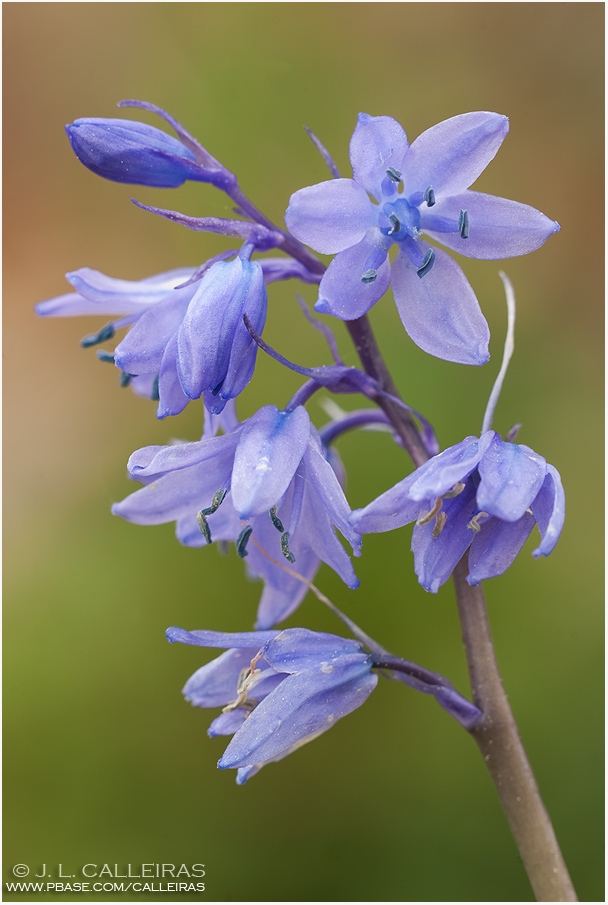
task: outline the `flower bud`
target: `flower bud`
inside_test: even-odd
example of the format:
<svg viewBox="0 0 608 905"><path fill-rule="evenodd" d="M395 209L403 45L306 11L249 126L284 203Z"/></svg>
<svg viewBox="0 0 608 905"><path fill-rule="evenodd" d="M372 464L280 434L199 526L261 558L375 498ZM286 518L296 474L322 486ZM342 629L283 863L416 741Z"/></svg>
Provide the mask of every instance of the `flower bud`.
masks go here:
<svg viewBox="0 0 608 905"><path fill-rule="evenodd" d="M117 182L169 188L180 186L187 180L207 181L205 169L198 164L194 153L179 141L161 130L143 123L121 119L81 118L65 128L75 154L84 165L98 175Z"/></svg>

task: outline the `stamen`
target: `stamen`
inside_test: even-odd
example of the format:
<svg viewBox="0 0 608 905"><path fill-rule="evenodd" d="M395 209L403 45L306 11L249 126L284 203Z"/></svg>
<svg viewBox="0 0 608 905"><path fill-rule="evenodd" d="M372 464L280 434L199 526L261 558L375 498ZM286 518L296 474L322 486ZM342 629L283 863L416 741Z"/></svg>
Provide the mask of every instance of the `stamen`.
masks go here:
<svg viewBox="0 0 608 905"><path fill-rule="evenodd" d="M377 270L373 269L369 269L363 274L360 281L366 284L371 283L375 281L377 276Z"/></svg>
<svg viewBox="0 0 608 905"><path fill-rule="evenodd" d="M212 544L212 539L211 534L207 520L205 516L204 511L200 511L196 517L197 523L202 534L207 544Z"/></svg>
<svg viewBox="0 0 608 905"><path fill-rule="evenodd" d="M443 499L451 499L459 495L465 488L465 483L460 481L456 483L456 484L452 490L447 492L448 493L443 494Z"/></svg>
<svg viewBox="0 0 608 905"><path fill-rule="evenodd" d="M481 530L481 526L479 523L479 519L483 517L489 517L489 513L484 511L480 511L469 522L467 527L477 533Z"/></svg>
<svg viewBox="0 0 608 905"><path fill-rule="evenodd" d="M221 389L224 381L223 379L212 391L212 394L214 397L217 396Z"/></svg>
<svg viewBox="0 0 608 905"><path fill-rule="evenodd" d="M285 558L291 563L295 563L295 556L291 552L289 548L289 532L284 532L281 537L281 550Z"/></svg>
<svg viewBox="0 0 608 905"><path fill-rule="evenodd" d="M416 525L421 526L428 524L440 511L442 507L442 497L437 497L431 511L424 516L422 516L417 520Z"/></svg>
<svg viewBox="0 0 608 905"><path fill-rule="evenodd" d="M131 380L134 375L128 373L121 370L120 381L120 386L124 388L129 386Z"/></svg>
<svg viewBox="0 0 608 905"><path fill-rule="evenodd" d="M249 554L246 549L247 543L252 532L252 526L248 525L241 532L236 542L236 547L237 553L239 557L244 558Z"/></svg>
<svg viewBox="0 0 608 905"><path fill-rule="evenodd" d="M447 514L444 512L438 512L436 519L436 523L431 536L435 539L439 537L444 527L447 520Z"/></svg>
<svg viewBox="0 0 608 905"><path fill-rule="evenodd" d="M108 352L104 350L97 350L97 356L100 361L105 362L111 363L115 363L115 357L113 353Z"/></svg>
<svg viewBox="0 0 608 905"><path fill-rule="evenodd" d="M434 206L435 202L435 194L431 185L424 191L424 199L428 207Z"/></svg>
<svg viewBox="0 0 608 905"><path fill-rule="evenodd" d="M282 534L285 530L282 522L277 515L277 506L275 505L269 510L269 514L275 528Z"/></svg>
<svg viewBox="0 0 608 905"><path fill-rule="evenodd" d="M154 378L152 387L151 396L151 401L159 401L159 374L156 374Z"/></svg>
<svg viewBox="0 0 608 905"><path fill-rule="evenodd" d="M386 168L386 174L393 182L398 183L401 181L402 173L395 168L391 166Z"/></svg>
<svg viewBox="0 0 608 905"><path fill-rule="evenodd" d="M215 492L211 502L210 506L202 510L202 513L204 516L208 516L214 513L219 507L223 501L227 493L226 489L221 488Z"/></svg>
<svg viewBox="0 0 608 905"><path fill-rule="evenodd" d="M421 266L416 271L419 278L421 278L427 274L432 268L434 264L435 258L435 253L433 249L428 249L424 256Z"/></svg>
<svg viewBox="0 0 608 905"><path fill-rule="evenodd" d="M392 225L390 230L388 231L388 235L392 235L398 233L401 228L401 224L396 214L394 212L389 214L388 218Z"/></svg>
<svg viewBox="0 0 608 905"><path fill-rule="evenodd" d="M461 236L464 240L469 237L469 219L467 210L461 210L458 223L458 228Z"/></svg>
<svg viewBox="0 0 608 905"><path fill-rule="evenodd" d="M81 340L81 347L86 348L96 345L112 338L113 338L115 332L114 325L111 323L105 326L97 333L88 335Z"/></svg>

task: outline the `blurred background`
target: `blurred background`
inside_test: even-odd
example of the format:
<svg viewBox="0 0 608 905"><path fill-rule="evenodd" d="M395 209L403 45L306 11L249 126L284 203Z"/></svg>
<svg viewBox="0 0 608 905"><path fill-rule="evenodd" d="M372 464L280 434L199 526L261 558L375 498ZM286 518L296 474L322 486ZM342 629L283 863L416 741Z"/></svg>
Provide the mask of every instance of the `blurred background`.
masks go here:
<svg viewBox="0 0 608 905"><path fill-rule="evenodd" d="M493 426L503 433L521 421L520 438L560 469L569 501L565 531L553 556L536 562L532 538L508 574L485 585L502 677L580 899L603 900L602 344L603 254L603 3L13 3L4 5L5 401L5 880L13 864L43 865L205 863L206 892L184 899L237 900L526 901L532 892L475 744L430 698L383 680L368 703L326 735L237 788L233 772L215 770L225 741L205 737L213 715L185 704L179 689L212 652L165 643L167 625L233 631L250 629L262 585L248 581L234 553L181 548L170 525L141 529L110 516L110 505L134 489L125 478L128 455L142 445L200 437L203 409L195 402L178 418L158 423L153 404L119 387L117 373L78 342L105 322L88 319L36 320L33 304L69 290L62 274L85 265L128 280L199 263L228 246L222 238L193 233L134 208L128 197L195 215L228 215L224 195L194 183L172 191L106 183L80 165L69 148L63 125L81 116L121 117L114 104L125 97L149 100L167 109L239 177L243 190L279 223L293 191L329 177L303 126L319 136L348 176L348 143L359 111L395 116L411 138L455 113L487 109L510 116L511 133L475 188L530 204L561 223L562 230L533 255L505 262L461 261L491 326L493 359L482 371L427 358L404 334L389 294L372 310L372 323L404 399L432 420L443 447L477 432L502 353L506 316L498 270L504 266L515 287L518 304L516 350ZM324 566L316 582L332 600L392 651L442 673L467 695L469 688L452 586L429 596L414 579L409 530L366 537L356 593ZM339 440L352 507L361 506L402 477L410 466L387 434L364 433ZM308 367L329 361L323 337L305 326L290 282L271 287L267 341ZM284 406L300 379L260 354L256 376L238 406L242 418L269 402ZM310 595L288 624L341 633L341 624ZM344 357L357 364L342 323L333 323ZM310 413L319 426L328 418L315 400Z"/></svg>

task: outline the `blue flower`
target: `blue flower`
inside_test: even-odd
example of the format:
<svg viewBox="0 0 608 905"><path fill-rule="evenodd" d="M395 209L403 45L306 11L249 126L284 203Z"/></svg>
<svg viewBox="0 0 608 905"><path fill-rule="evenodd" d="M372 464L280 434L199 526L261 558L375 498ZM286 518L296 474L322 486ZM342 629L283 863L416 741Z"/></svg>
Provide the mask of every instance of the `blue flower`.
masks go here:
<svg viewBox="0 0 608 905"><path fill-rule="evenodd" d="M495 155L508 130L508 118L494 113L476 112L457 116L428 129L409 146L404 129L391 117L360 114L349 148L354 179L338 178L297 191L291 198L285 222L294 236L320 253L336 254L320 284L316 310L348 321L362 316L383 296L390 282L403 325L414 342L428 353L450 361L480 365L488 360L489 329L463 271L450 256L423 241L423 234L468 257L495 260L526 254L540 247L559 225L528 205L468 190ZM387 255L393 243L399 250L391 269Z"/></svg>
<svg viewBox="0 0 608 905"><path fill-rule="evenodd" d="M350 558L332 528L335 524L359 556L361 539L348 522L351 511L335 473L327 458L318 434L302 405L284 412L269 404L243 423L223 422L228 432L221 436L211 436L214 426L208 427L200 441L169 446L152 446L136 451L127 463L130 475L147 485L113 507L113 512L136 524L153 525L175 521L177 538L186 546L202 546L215 541L234 541L253 575L264 578L265 586L258 611L257 626L265 629L286 618L302 600L308 587L294 572L311 581L322 560L332 567L350 588L359 586Z"/></svg>
<svg viewBox="0 0 608 905"><path fill-rule="evenodd" d="M536 523L541 533L541 544L532 553L537 558L552 552L564 524L565 500L559 472L540 456L526 446L503 441L493 430L488 430L479 438L469 437L432 458L364 508L353 512L352 525L363 534L391 530L416 520L412 541L416 573L425 590L435 592L447 581L461 557L470 547L468 583L472 585L505 572L516 558Z"/></svg>
<svg viewBox="0 0 608 905"><path fill-rule="evenodd" d="M76 291L39 303L35 309L40 316L115 315L119 317L82 341L85 347L111 340L120 327L130 327L130 333L115 347L114 356L103 354L122 370L137 393L159 399L158 418L180 413L190 400L203 396L210 412L219 413L229 399L235 398L245 387L253 374L257 348L243 322L245 312L258 334L263 331L267 302L266 283L295 276L311 279L302 264L287 258L269 258L253 262L236 257L231 261L211 260L202 268L184 268L163 273L137 281L115 279L89 268L82 268L65 276Z"/></svg>
<svg viewBox="0 0 608 905"><path fill-rule="evenodd" d="M219 657L201 668L189 679L183 691L186 698L197 707L224 707L222 714L214 720L208 732L210 736L234 735L218 764L220 769L237 768L237 784L242 784L268 763L280 760L335 725L336 721L361 706L376 686L378 678L372 671L372 656L366 653L359 642L295 627L284 631L234 634L205 631L188 632L177 627L166 630L169 641L208 647L230 648Z"/></svg>

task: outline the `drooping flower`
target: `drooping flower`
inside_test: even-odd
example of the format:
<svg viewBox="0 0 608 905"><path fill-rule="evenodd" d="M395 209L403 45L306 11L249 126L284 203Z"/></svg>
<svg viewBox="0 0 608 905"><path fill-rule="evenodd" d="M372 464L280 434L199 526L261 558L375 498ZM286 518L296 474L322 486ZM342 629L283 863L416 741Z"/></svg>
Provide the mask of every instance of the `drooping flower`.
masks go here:
<svg viewBox="0 0 608 905"><path fill-rule="evenodd" d="M257 632L234 634L205 631L188 632L177 627L166 630L169 641L208 647L230 648L216 659L201 668L188 680L183 693L193 705L201 707L224 707L222 714L213 721L208 731L210 736L234 735L218 764L220 769L237 768L237 784L242 784L267 764L281 759L329 729L340 719L362 705L376 686L378 678L372 671L373 659L357 641L300 628L288 629L281 632Z"/></svg>
<svg viewBox="0 0 608 905"><path fill-rule="evenodd" d="M209 411L220 412L228 399L236 397L252 378L257 348L243 322L245 312L258 331L262 333L266 311L266 283L296 276L303 279L312 278L302 265L290 258L268 258L254 262L237 257L228 262L217 259L235 255L232 251L219 256L200 268L184 268L163 273L137 281L116 279L89 268L82 268L65 276L76 291L39 303L35 309L40 316L112 315L118 318L83 340L83 346L92 346L112 339L119 328L130 327L129 334L115 347L114 356L104 354L119 367L136 392L159 400L158 418L179 414L189 401L204 395Z"/></svg>
<svg viewBox="0 0 608 905"><path fill-rule="evenodd" d="M177 538L186 546L202 546L215 541L233 541L252 574L264 578L265 586L258 611L257 627L265 629L286 618L300 604L308 587L294 572L310 581L323 561L336 571L350 588L359 586L350 558L334 532L334 524L349 542L355 555L360 554L360 537L349 524L350 510L338 479L325 454L319 435L302 406L284 412L269 404L243 423L224 424L227 434L212 437L209 427L200 441L169 446L152 446L136 451L128 462L129 475L147 485L113 507L113 512L136 524L152 525L175 521Z"/></svg>
<svg viewBox="0 0 608 905"><path fill-rule="evenodd" d="M468 257L495 260L529 253L541 246L560 225L526 205L468 189L494 157L508 130L508 118L494 113L476 112L454 117L427 130L409 146L404 129L391 117L360 114L349 148L354 179L337 178L299 190L291 198L285 222L294 236L318 252L336 255L321 282L316 310L348 321L362 316L385 294L390 282L403 325L414 342L428 353L450 361L480 365L488 360L489 329L470 285L457 263L447 254L424 241L424 235ZM399 250L391 269L387 254L394 243Z"/></svg>
<svg viewBox="0 0 608 905"><path fill-rule="evenodd" d="M416 574L425 590L435 592L447 581L461 557L469 548L469 585L476 585L483 580L500 575L510 568L536 523L541 533L541 544L532 552L535 557L552 553L564 524L565 500L561 480L558 471L527 446L504 441L491 429L478 438L469 437L432 458L364 508L353 512L351 522L361 534L388 531L416 521L412 538Z"/></svg>

